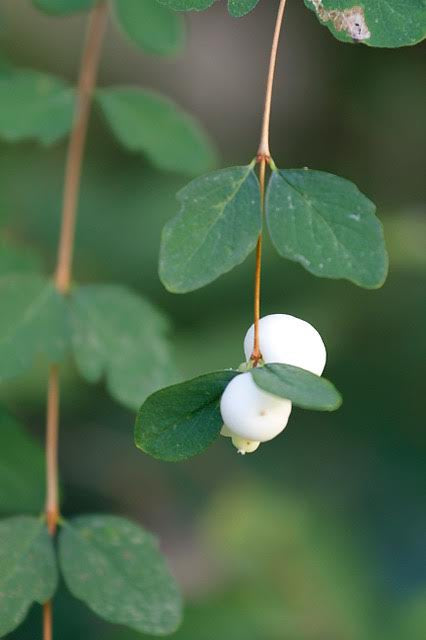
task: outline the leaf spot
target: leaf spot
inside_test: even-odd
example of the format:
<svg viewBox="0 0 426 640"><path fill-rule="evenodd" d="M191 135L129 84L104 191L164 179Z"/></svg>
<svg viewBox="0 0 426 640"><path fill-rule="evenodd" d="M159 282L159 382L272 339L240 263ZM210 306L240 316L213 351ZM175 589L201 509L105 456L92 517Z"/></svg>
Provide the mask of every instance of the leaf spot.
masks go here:
<svg viewBox="0 0 426 640"><path fill-rule="evenodd" d="M319 18L323 22L331 22L336 30L340 32L344 31L352 38L357 41L361 41L369 39L371 35L366 22L363 7L357 6L343 10L332 9L328 10L323 7L322 0L310 0Z"/></svg>

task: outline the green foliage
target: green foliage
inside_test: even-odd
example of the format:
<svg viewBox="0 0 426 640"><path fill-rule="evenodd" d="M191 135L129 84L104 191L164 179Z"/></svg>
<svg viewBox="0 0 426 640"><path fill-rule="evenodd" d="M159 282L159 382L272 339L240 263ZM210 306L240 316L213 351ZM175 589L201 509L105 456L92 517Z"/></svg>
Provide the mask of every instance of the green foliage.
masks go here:
<svg viewBox="0 0 426 640"><path fill-rule="evenodd" d="M18 516L0 521L0 636L3 636L17 627L25 617L33 602L44 603L50 599L56 590L57 580L57 572L52 543L45 524L41 519L28 516Z"/></svg>
<svg viewBox="0 0 426 640"><path fill-rule="evenodd" d="M357 3L352 0L304 0L307 7L315 12L322 23L329 28L332 34L338 39L346 42L359 41L374 47L398 47L415 44L426 37L426 4L424 0L372 0L362 3Z"/></svg>
<svg viewBox="0 0 426 640"><path fill-rule="evenodd" d="M14 142L30 139L35 139L47 145L55 142L67 134L71 126L74 101L74 91L63 81L51 75L31 70L14 70L10 68L8 72L0 75L0 137L10 142Z"/></svg>
<svg viewBox="0 0 426 640"><path fill-rule="evenodd" d="M254 248L261 228L261 216L259 184L252 165L228 168L195 179L178 193L177 197L181 205L180 212L164 227L160 253L160 277L167 290L176 293L183 293L202 287L242 262Z"/></svg>
<svg viewBox="0 0 426 640"><path fill-rule="evenodd" d="M286 364L278 364L274 363L252 369L252 376L257 386L271 394L291 400L294 405L306 409L325 411L335 411L341 404L341 396L330 381L303 369Z"/></svg>
<svg viewBox="0 0 426 640"><path fill-rule="evenodd" d="M32 0L35 7L49 14L56 15L70 14L76 12L90 10L95 4L97 0Z"/></svg>
<svg viewBox="0 0 426 640"><path fill-rule="evenodd" d="M39 256L31 250L23 247L18 247L6 240L0 238L0 277L7 274L18 273L35 272L37 273L41 271L41 262Z"/></svg>
<svg viewBox="0 0 426 640"><path fill-rule="evenodd" d="M208 8L212 5L215 0L156 0L161 4L165 5L171 9L178 11L200 11L204 10Z"/></svg>
<svg viewBox="0 0 426 640"><path fill-rule="evenodd" d="M153 537L137 525L122 518L109 515L88 515L78 517L65 524L60 534L59 543L60 564L66 584L74 596L82 600L96 613L107 621L127 626L141 632L161 635L173 632L180 623L182 604L179 592Z"/></svg>
<svg viewBox="0 0 426 640"><path fill-rule="evenodd" d="M64 299L56 290L52 282L38 275L32 274L18 274L0 277L0 301L2 312L0 316L0 380L17 375L31 366L35 356L41 354L45 356L52 362L56 362L61 359L67 346L68 336L67 317Z"/></svg>
<svg viewBox="0 0 426 640"><path fill-rule="evenodd" d="M200 376L194 379L162 389L149 397L141 407L136 419L135 432L135 442L137 447L154 457L167 461L180 461L201 453L218 437L223 424L219 405L221 396L229 381L238 374L236 371L224 370Z"/></svg>
<svg viewBox="0 0 426 640"><path fill-rule="evenodd" d="M360 286L374 288L381 286L386 278L388 262L384 241L382 225L375 215L375 205L360 192L355 185L344 179L324 172L303 169L299 170L274 170L270 179L266 196L266 211L267 221L272 240L278 252L284 257L298 262L316 276L332 278L345 278Z"/></svg>
<svg viewBox="0 0 426 640"><path fill-rule="evenodd" d="M172 380L174 372L169 346L166 336L168 324L164 317L148 302L124 287L109 285L90 285L77 287L70 295L72 343L74 355L78 369L83 377L90 382L97 382L102 376L106 375L108 390L114 398L131 408L137 408L146 396Z"/></svg>
<svg viewBox="0 0 426 640"><path fill-rule="evenodd" d="M228 9L230 14L234 17L241 17L245 15L254 9L257 4L258 4L259 0L228 0Z"/></svg>
<svg viewBox="0 0 426 640"><path fill-rule="evenodd" d="M167 55L176 53L181 49L184 41L184 24L181 16L152 0L115 0L114 5L116 19L126 35L137 45L149 53L161 55Z"/></svg>
<svg viewBox="0 0 426 640"><path fill-rule="evenodd" d="M42 448L28 435L17 421L0 408L0 512L10 514L24 512L39 513L43 507L45 486L44 481L44 454Z"/></svg>
<svg viewBox="0 0 426 640"><path fill-rule="evenodd" d="M157 168L187 174L199 173L212 167L215 161L215 155L210 142L199 124L190 116L181 110L170 100L153 92L136 88L124 87L97 90L97 98L114 133L122 144L132 151L144 153Z"/></svg>

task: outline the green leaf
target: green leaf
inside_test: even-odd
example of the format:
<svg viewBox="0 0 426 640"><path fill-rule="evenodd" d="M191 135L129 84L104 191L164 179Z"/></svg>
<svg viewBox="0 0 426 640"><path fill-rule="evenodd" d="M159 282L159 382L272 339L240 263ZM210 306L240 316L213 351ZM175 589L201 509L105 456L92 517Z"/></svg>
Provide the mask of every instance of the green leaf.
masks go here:
<svg viewBox="0 0 426 640"><path fill-rule="evenodd" d="M33 602L44 604L53 596L57 585L57 572L53 546L45 524L41 519L28 516L18 516L0 521L0 636L7 634L17 627L24 619Z"/></svg>
<svg viewBox="0 0 426 640"><path fill-rule="evenodd" d="M95 4L97 0L32 0L35 7L49 14L56 15L63 15L90 10Z"/></svg>
<svg viewBox="0 0 426 640"><path fill-rule="evenodd" d="M32 250L25 247L18 247L5 240L0 240L0 277L7 274L18 273L24 273L28 272L37 273L41 272L41 261L39 256L34 252Z"/></svg>
<svg viewBox="0 0 426 640"><path fill-rule="evenodd" d="M0 75L0 137L10 142L33 139L47 145L55 142L67 134L71 127L74 101L74 91L65 82L51 75L30 70L20 70Z"/></svg>
<svg viewBox="0 0 426 640"><path fill-rule="evenodd" d="M38 275L17 274L0 277L0 306L2 311L0 315L0 380L12 377L19 374L31 366L36 355L41 354L45 356L52 362L56 362L61 359L67 346L68 338L68 332L66 308L64 299L56 290L52 282Z"/></svg>
<svg viewBox="0 0 426 640"><path fill-rule="evenodd" d="M213 4L215 0L156 0L161 4L166 6L176 11L200 11L204 10L208 8Z"/></svg>
<svg viewBox="0 0 426 640"><path fill-rule="evenodd" d="M88 515L79 517L64 525L59 537L59 555L61 567L66 584L75 597L82 600L98 615L109 622L124 625L140 632L161 635L173 632L181 621L182 602L177 586L167 567L165 560L159 551L156 539L137 525L120 517L105 515Z"/></svg>
<svg viewBox="0 0 426 640"><path fill-rule="evenodd" d="M228 0L228 10L231 16L236 17L241 17L247 14L254 9L257 4L258 4L259 0Z"/></svg>
<svg viewBox="0 0 426 640"><path fill-rule="evenodd" d="M163 316L148 302L125 287L110 285L90 285L76 288L70 295L72 344L77 367L83 377L90 382L97 382L105 374L108 389L112 396L125 405L133 409L137 408L148 395L162 386L171 382L174 376L174 368L167 338L168 324Z"/></svg>
<svg viewBox="0 0 426 640"><path fill-rule="evenodd" d="M384 240L382 225L375 215L375 205L362 194L354 184L342 178L324 172L302 169L296 170L273 171L269 182L266 198L266 215L271 238L278 252L284 257L298 262L314 275L331 278L345 278L360 286L374 288L381 286L387 276L388 260Z"/></svg>
<svg viewBox="0 0 426 640"><path fill-rule="evenodd" d="M225 370L204 375L177 385L171 386L156 392L147 399L138 412L135 428L135 445L146 453L156 458L167 461L180 461L199 454L212 444L219 434L223 424L220 412L220 398L229 381L239 374L235 371Z"/></svg>
<svg viewBox="0 0 426 640"><path fill-rule="evenodd" d="M251 370L252 376L256 385L263 390L277 396L291 400L294 405L302 408L323 411L335 411L341 404L342 400L340 395L331 382L306 370L291 365L271 363Z"/></svg>
<svg viewBox="0 0 426 640"><path fill-rule="evenodd" d="M115 0L114 5L116 19L126 35L138 46L149 53L161 55L169 55L178 52L183 46L185 32L183 20L181 16L152 0Z"/></svg>
<svg viewBox="0 0 426 640"><path fill-rule="evenodd" d="M24 430L20 424L0 408L0 512L9 514L24 512L40 513L43 507L45 487L44 480L44 457L43 450Z"/></svg>
<svg viewBox="0 0 426 640"><path fill-rule="evenodd" d="M187 174L199 173L209 169L215 162L215 154L206 135L198 123L190 116L181 110L170 100L153 92L136 88L118 87L98 90L97 97L105 116L118 140L130 150L146 154L151 163L160 169Z"/></svg>
<svg viewBox="0 0 426 640"><path fill-rule="evenodd" d="M227 168L195 179L176 195L181 205L179 213L167 223L163 230L160 254L160 277L165 287L170 291L176 293L184 293L204 286L242 262L255 247L262 226L259 184L252 165L248 166Z"/></svg>
<svg viewBox="0 0 426 640"><path fill-rule="evenodd" d="M426 37L426 0L370 0L360 3L353 0L305 0L305 5L315 12L321 23L328 27L331 32L336 38L345 42L362 42L370 46L379 47L398 47L416 44Z"/></svg>

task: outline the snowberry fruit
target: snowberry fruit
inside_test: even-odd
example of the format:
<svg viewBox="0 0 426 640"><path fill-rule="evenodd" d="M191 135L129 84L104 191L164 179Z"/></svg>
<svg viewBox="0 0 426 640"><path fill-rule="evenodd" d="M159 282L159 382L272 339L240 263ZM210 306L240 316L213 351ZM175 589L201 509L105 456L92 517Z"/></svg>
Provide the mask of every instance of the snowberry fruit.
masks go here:
<svg viewBox="0 0 426 640"><path fill-rule="evenodd" d="M287 314L273 314L261 318L259 322L259 346L263 361L267 363L280 363L289 364L309 371L320 376L324 369L326 361L326 350L322 338L314 327L305 321ZM253 349L254 339L254 325L252 325L245 336L244 343L245 359L249 360Z"/></svg>
<svg viewBox="0 0 426 640"><path fill-rule="evenodd" d="M266 392L257 387L249 371L238 375L229 382L221 398L220 410L225 427L224 434L233 437L239 437L242 441L263 442L270 440L279 434L286 427L291 411L292 405L289 400L283 399Z"/></svg>

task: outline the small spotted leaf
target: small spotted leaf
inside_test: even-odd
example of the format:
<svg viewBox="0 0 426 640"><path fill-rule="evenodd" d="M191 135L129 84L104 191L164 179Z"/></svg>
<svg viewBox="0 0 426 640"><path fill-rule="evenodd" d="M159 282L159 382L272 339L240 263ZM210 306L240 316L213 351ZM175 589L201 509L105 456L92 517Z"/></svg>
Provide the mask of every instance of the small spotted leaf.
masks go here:
<svg viewBox="0 0 426 640"><path fill-rule="evenodd" d="M59 561L65 581L72 594L83 602L99 616L110 623L120 624L146 634L161 635L172 633L180 624L182 613L182 601L176 582L170 573L164 558L160 552L155 538L136 524L120 517L108 515L84 515L64 524L59 537Z"/></svg>
<svg viewBox="0 0 426 640"><path fill-rule="evenodd" d="M286 258L298 262L314 275L329 278L345 278L362 287L375 288L382 286L387 274L388 262L382 226L375 214L375 205L350 182L342 178L324 172L302 169L298 170L274 170L270 179L266 196L266 218L272 241L279 254Z"/></svg>

